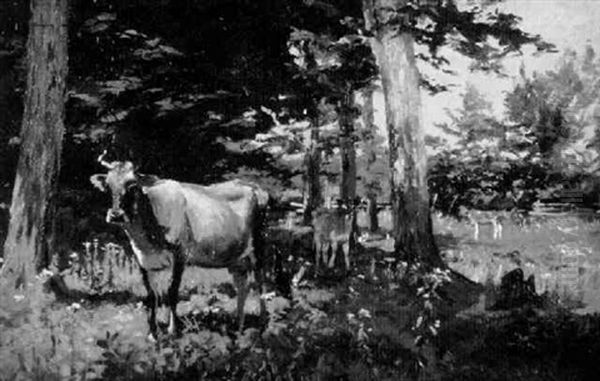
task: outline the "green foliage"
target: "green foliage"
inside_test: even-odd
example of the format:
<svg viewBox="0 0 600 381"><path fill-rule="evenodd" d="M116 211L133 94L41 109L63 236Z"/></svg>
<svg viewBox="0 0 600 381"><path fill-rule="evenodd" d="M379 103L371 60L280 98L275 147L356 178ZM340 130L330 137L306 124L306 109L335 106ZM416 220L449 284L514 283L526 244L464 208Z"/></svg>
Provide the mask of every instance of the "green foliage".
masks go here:
<svg viewBox="0 0 600 381"><path fill-rule="evenodd" d="M547 174L547 169L541 160L535 145L536 138L530 129L504 125L491 116L490 105L474 86L468 85L463 98L463 108L455 115L451 114L451 123L438 126L450 134L453 142L451 147L440 145L435 154L429 158L429 186L432 194L437 195L435 207L447 213L457 215L460 205L489 209L507 209L515 206L519 201L514 199L525 191L531 192L545 186L544 182ZM519 207L529 208L534 200L530 199Z"/></svg>
<svg viewBox="0 0 600 381"><path fill-rule="evenodd" d="M442 140L434 142L437 146L435 155L430 158L430 175L429 182L432 193L437 194L436 207L449 213L456 213L458 205L477 206L485 208L506 208L497 203L529 192L527 203L515 200L519 207L529 208L535 197L550 198L558 190L568 188L581 188L590 194L589 201L594 202L592 194L598 187L590 177L597 165L597 138L593 138L597 125L598 65L593 49L589 47L582 58L573 52L567 52L555 70L527 77L525 68L521 68L521 81L506 95L507 121L498 121L489 116L490 112L488 103L472 86L468 86L463 98L463 108L456 114L450 114L451 122L440 126L445 132L451 135L452 148L444 147Z"/></svg>

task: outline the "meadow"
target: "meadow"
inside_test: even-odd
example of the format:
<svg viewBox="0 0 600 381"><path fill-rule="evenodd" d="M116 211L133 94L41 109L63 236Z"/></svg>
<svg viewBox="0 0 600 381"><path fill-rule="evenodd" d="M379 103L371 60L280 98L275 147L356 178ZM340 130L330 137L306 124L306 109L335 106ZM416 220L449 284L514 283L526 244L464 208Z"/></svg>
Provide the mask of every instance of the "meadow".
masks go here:
<svg viewBox="0 0 600 381"><path fill-rule="evenodd" d="M533 218L523 227L507 222L502 239L494 240L484 226L479 240L474 240L472 227L453 218L437 216L434 223L438 244L449 267L477 283L467 288L451 282L448 270L408 277L405 264L392 259L393 242L383 234L365 241L354 258L355 268L347 278L335 272L317 272L311 267L305 231L271 234L270 248L287 254L284 269L292 283L291 298L273 293L268 298L269 319L265 323L258 320L258 294L252 293L246 306L248 324L241 336L235 321L235 293L228 271L191 268L186 269L178 309L185 327L179 337L161 335L156 342L149 341L143 298L145 292L136 265L118 246L105 242L85 242L62 273L64 291L57 295L41 291L57 286L50 273L43 275L24 293L0 290L0 380L56 380L105 379L128 380L208 379L213 380L328 380L333 379L366 380L424 379L503 380L591 379L600 350L600 301L596 295L600 280L598 255L600 223L575 217ZM519 266L527 276L534 275L536 291L543 304L506 309L496 307L502 275ZM158 318L166 325L166 309Z"/></svg>

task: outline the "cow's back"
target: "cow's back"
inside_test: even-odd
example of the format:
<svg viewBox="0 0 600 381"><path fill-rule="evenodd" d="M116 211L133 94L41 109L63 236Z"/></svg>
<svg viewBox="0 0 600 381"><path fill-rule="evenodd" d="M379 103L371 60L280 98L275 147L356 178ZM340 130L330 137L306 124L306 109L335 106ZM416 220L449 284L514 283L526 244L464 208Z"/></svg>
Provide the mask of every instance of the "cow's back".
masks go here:
<svg viewBox="0 0 600 381"><path fill-rule="evenodd" d="M239 184L238 180L234 180L221 183L206 186L188 183L182 183L183 188L197 195L201 195L219 204L234 212L239 218L239 222L244 225L250 224L256 207L258 202L253 188Z"/></svg>
<svg viewBox="0 0 600 381"><path fill-rule="evenodd" d="M244 220L235 212L230 204L209 194L198 186L191 187L184 184L169 180L163 180L144 190L150 200L159 224L165 228L165 236L169 242L182 245L190 262L200 265L218 267L227 265L238 257L247 244L249 232Z"/></svg>

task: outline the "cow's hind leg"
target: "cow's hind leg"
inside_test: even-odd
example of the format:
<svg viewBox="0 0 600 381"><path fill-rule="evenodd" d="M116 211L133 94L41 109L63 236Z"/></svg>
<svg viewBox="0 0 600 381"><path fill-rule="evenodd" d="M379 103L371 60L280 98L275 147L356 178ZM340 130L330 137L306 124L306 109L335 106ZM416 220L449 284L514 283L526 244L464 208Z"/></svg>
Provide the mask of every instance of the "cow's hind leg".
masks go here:
<svg viewBox="0 0 600 381"><path fill-rule="evenodd" d="M243 332L244 320L244 311L245 303L248 293L248 277L246 271L234 270L236 271L232 271L234 284L237 291L237 312L239 324L239 333Z"/></svg>
<svg viewBox="0 0 600 381"><path fill-rule="evenodd" d="M322 246L321 239L316 237L314 239L315 263L315 267L318 268L320 267L320 263L322 259Z"/></svg>
<svg viewBox="0 0 600 381"><path fill-rule="evenodd" d="M151 271L141 268L143 282L147 292L146 303L147 312L149 329L150 333L149 334L151 339L156 339L157 328L156 313L158 305L158 299L157 290L154 288L156 283L153 279L154 275Z"/></svg>
<svg viewBox="0 0 600 381"><path fill-rule="evenodd" d="M267 292L265 281L265 270L264 265L261 260L257 260L254 268L255 280L257 285L257 289L259 296L259 305L260 311L259 311L261 322L265 320L267 316L267 310L266 305L265 296Z"/></svg>
<svg viewBox="0 0 600 381"><path fill-rule="evenodd" d="M480 223L476 222L474 224L474 240L477 241L479 237L479 230L480 232L479 224Z"/></svg>
<svg viewBox="0 0 600 381"><path fill-rule="evenodd" d="M349 272L351 268L350 257L350 243L351 242L347 241L342 244L342 248L344 256L345 266L345 271L348 272Z"/></svg>
<svg viewBox="0 0 600 381"><path fill-rule="evenodd" d="M331 256L329 257L328 266L330 269L335 267L335 262L336 260L339 243L336 239L332 239L330 244L331 248Z"/></svg>
<svg viewBox="0 0 600 381"><path fill-rule="evenodd" d="M168 294L168 303L170 311L170 315L169 324L168 330L169 334L173 334L177 333L179 323L176 311L178 302L179 290L180 285L185 266L185 262L183 258L176 258L173 269L171 282L169 287Z"/></svg>

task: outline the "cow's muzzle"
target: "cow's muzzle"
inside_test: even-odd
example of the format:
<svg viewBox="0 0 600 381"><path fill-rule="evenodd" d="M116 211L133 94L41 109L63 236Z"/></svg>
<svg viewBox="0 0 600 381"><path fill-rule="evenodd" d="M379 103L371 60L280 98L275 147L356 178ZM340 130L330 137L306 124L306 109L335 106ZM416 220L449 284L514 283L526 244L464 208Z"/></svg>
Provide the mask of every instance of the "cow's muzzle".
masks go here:
<svg viewBox="0 0 600 381"><path fill-rule="evenodd" d="M116 224L123 223L127 222L127 217L123 209L116 209L110 208L112 209L108 209L106 217L106 222Z"/></svg>

